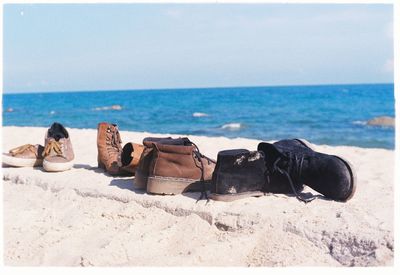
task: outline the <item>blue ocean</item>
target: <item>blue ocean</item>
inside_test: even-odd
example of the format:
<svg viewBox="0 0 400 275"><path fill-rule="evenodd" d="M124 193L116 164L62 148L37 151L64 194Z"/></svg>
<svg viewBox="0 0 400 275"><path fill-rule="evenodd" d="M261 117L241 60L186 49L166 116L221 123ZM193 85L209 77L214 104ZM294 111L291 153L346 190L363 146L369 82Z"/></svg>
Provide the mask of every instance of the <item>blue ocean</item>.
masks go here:
<svg viewBox="0 0 400 275"><path fill-rule="evenodd" d="M102 121L116 123L120 130L139 131L146 131L154 133L187 134L210 136L241 137L265 140L276 140L288 138L304 138L316 144L347 145L371 148L381 148L394 149L394 127L367 126L367 120L380 116L394 116L394 84L366 84L364 85L335 85L217 88L140 90L73 92L11 94L3 94L3 125L49 127L52 122L56 121L72 128L96 128L98 123Z"/></svg>

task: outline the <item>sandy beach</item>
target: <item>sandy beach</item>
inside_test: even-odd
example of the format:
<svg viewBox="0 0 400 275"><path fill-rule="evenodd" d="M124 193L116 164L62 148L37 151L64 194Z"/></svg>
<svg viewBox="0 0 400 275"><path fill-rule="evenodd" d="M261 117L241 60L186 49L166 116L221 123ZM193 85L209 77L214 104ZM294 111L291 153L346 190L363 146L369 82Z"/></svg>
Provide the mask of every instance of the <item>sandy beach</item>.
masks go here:
<svg viewBox="0 0 400 275"><path fill-rule="evenodd" d="M4 264L10 266L220 266L382 266L393 265L394 247L393 223L394 217L394 151L383 149L366 149L357 147L314 145L318 151L341 156L350 161L355 168L358 180L355 196L346 203L334 202L320 197L308 204L301 203L293 196L268 194L258 198L249 198L232 202L200 201L196 203L199 193L190 193L174 196L161 196L149 195L133 188L133 177L111 177L97 167L96 129L68 129L75 153L75 164L72 170L59 173L44 172L42 168L19 168L3 167L4 227ZM203 154L215 159L219 150L237 148L256 149L259 140L236 138L188 136L200 149ZM30 127L3 127L3 151L28 143L43 144L46 128ZM147 136L167 136L147 133L121 131L122 142L140 142ZM306 188L303 192L317 194L312 189Z"/></svg>

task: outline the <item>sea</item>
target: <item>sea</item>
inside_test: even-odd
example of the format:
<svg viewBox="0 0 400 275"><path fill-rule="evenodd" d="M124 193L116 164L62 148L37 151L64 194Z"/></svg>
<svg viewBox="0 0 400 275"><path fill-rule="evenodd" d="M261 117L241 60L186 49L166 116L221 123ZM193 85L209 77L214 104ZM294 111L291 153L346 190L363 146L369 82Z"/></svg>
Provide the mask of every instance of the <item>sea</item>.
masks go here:
<svg viewBox="0 0 400 275"><path fill-rule="evenodd" d="M68 128L89 128L96 129L98 123L103 121L117 124L120 130L170 134L212 136L222 136L230 138L241 137L268 141L292 138L304 138L315 144L344 145L372 148L395 149L395 133L393 127L369 126L366 122L374 117L395 115L393 84L359 84L351 85L284 86L176 89L138 90L127 90L37 93L3 94L3 126L33 126L48 127L54 122L59 122Z"/></svg>

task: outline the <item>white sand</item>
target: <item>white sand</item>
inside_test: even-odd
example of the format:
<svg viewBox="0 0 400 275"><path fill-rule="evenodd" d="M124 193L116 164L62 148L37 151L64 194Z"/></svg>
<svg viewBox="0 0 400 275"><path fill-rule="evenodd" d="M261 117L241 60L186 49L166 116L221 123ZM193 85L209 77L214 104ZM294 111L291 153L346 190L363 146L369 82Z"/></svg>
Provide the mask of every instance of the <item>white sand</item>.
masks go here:
<svg viewBox="0 0 400 275"><path fill-rule="evenodd" d="M228 203L211 201L201 201L196 203L199 193L170 196L153 196L133 189L132 178L110 177L97 168L96 130L69 129L76 156L75 166L72 170L60 173L46 173L40 168L3 168L4 210L4 264L9 265L65 265L126 266L288 266L297 265L337 266L344 265L348 266L393 265L393 207L394 151L381 149L367 149L343 146L316 146L316 150L345 157L355 167L358 179L358 188L353 199L346 203L342 203L321 199L305 204L285 195L270 195L258 198L249 198ZM259 141L247 139L232 139L189 136L200 148L203 154L215 158L219 150L231 148L244 148L255 150ZM43 143L46 128L20 127L3 127L3 151L27 143ZM122 142L141 142L144 137L155 135L121 131ZM306 188L304 192L316 192Z"/></svg>

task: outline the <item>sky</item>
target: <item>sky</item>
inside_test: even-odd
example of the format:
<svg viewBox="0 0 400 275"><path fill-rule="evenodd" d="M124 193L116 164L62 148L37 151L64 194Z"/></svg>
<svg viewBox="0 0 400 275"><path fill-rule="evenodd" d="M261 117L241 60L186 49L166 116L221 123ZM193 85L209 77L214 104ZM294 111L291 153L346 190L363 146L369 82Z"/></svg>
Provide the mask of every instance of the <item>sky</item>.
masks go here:
<svg viewBox="0 0 400 275"><path fill-rule="evenodd" d="M393 83L393 5L358 4L151 4L5 4L3 11L3 91L7 93L59 91L73 91L210 87L304 85L355 83Z"/></svg>

